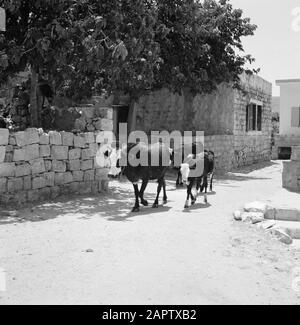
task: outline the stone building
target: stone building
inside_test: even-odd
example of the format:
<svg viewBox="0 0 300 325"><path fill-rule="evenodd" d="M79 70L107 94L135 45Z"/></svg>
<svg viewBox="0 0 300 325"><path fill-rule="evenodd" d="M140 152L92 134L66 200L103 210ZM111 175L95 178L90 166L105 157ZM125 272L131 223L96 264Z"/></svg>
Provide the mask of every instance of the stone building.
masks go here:
<svg viewBox="0 0 300 325"><path fill-rule="evenodd" d="M216 155L216 163L218 171L228 171L235 167L252 164L257 162L271 160L271 134L272 128L271 119L272 85L261 77L242 74L241 79L242 90L234 89L226 84L222 84L214 93L207 95L200 95L193 96L189 93L179 94L174 94L167 89L163 89L152 92L140 98L134 106L131 124L131 130L142 130L148 132L165 130L170 132L175 130L184 131L205 131L205 147L214 151Z"/></svg>
<svg viewBox="0 0 300 325"><path fill-rule="evenodd" d="M300 79L288 79L284 80L277 80L276 83L280 88L280 130L278 135L275 140L274 154L274 158L288 159L291 157L292 147L300 145Z"/></svg>

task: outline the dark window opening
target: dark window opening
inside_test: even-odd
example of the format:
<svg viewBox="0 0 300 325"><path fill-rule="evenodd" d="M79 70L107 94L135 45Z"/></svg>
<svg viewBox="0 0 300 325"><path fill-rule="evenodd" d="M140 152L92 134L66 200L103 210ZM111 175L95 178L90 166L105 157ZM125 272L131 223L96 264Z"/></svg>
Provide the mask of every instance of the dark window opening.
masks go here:
<svg viewBox="0 0 300 325"><path fill-rule="evenodd" d="M279 147L278 150L278 158L281 160L290 160L291 158L292 152L292 148L290 147Z"/></svg>
<svg viewBox="0 0 300 325"><path fill-rule="evenodd" d="M249 104L246 109L246 131L262 131L262 106L260 105L253 104Z"/></svg>

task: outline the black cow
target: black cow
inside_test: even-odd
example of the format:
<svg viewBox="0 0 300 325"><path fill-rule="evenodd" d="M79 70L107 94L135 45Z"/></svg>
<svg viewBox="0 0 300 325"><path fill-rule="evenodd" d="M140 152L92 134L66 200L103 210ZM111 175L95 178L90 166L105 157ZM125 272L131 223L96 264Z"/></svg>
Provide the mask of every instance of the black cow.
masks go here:
<svg viewBox="0 0 300 325"><path fill-rule="evenodd" d="M158 180L157 195L152 207L157 209L159 202L159 197L162 187L163 189L163 203L167 204L167 199L165 178L165 174L169 166L166 164L166 160L170 161L170 149L165 145L161 143L157 143L152 145L147 145L143 143L129 143L127 147L121 150L121 159L127 156L127 165L122 168L122 174L126 176L129 181L133 184L135 196L135 204L131 212L138 212L140 208L139 201L140 199L143 206L148 206L148 202L144 198L144 193L148 183L151 180ZM130 163L130 159L128 159L134 155L138 160L143 155L148 157L149 165L144 167L143 163L133 167ZM157 158L158 165L154 166L151 166L151 156ZM138 182L142 180L140 191L138 187ZM120 167L120 158L115 166Z"/></svg>

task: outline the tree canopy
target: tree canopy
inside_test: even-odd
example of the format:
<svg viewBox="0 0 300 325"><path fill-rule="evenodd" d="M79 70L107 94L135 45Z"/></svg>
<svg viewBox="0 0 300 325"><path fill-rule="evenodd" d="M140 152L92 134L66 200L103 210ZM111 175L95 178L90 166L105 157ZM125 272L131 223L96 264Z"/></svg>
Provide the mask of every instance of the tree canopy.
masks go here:
<svg viewBox="0 0 300 325"><path fill-rule="evenodd" d="M4 81L10 76L29 65L39 74L52 80L56 92L77 99L87 97L102 90L113 91L117 90L129 93L133 96L138 96L141 92L162 87L166 87L179 92L186 88L196 92L209 92L222 82L238 83L238 77L244 70L247 63L253 63L253 58L243 52L242 37L252 35L257 27L251 24L249 19L243 17L242 10L233 8L229 0L100 0L0 0L0 6L6 9L7 17L7 31L0 34L0 81Z"/></svg>

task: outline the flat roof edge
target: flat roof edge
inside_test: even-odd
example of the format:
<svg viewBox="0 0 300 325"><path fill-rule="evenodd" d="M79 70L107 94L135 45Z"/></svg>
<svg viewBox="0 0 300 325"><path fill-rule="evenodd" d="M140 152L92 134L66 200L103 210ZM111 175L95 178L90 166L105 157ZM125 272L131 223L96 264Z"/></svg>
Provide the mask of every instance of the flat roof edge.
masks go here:
<svg viewBox="0 0 300 325"><path fill-rule="evenodd" d="M284 79L282 80L276 80L276 83L277 85L291 83L300 83L300 79Z"/></svg>

